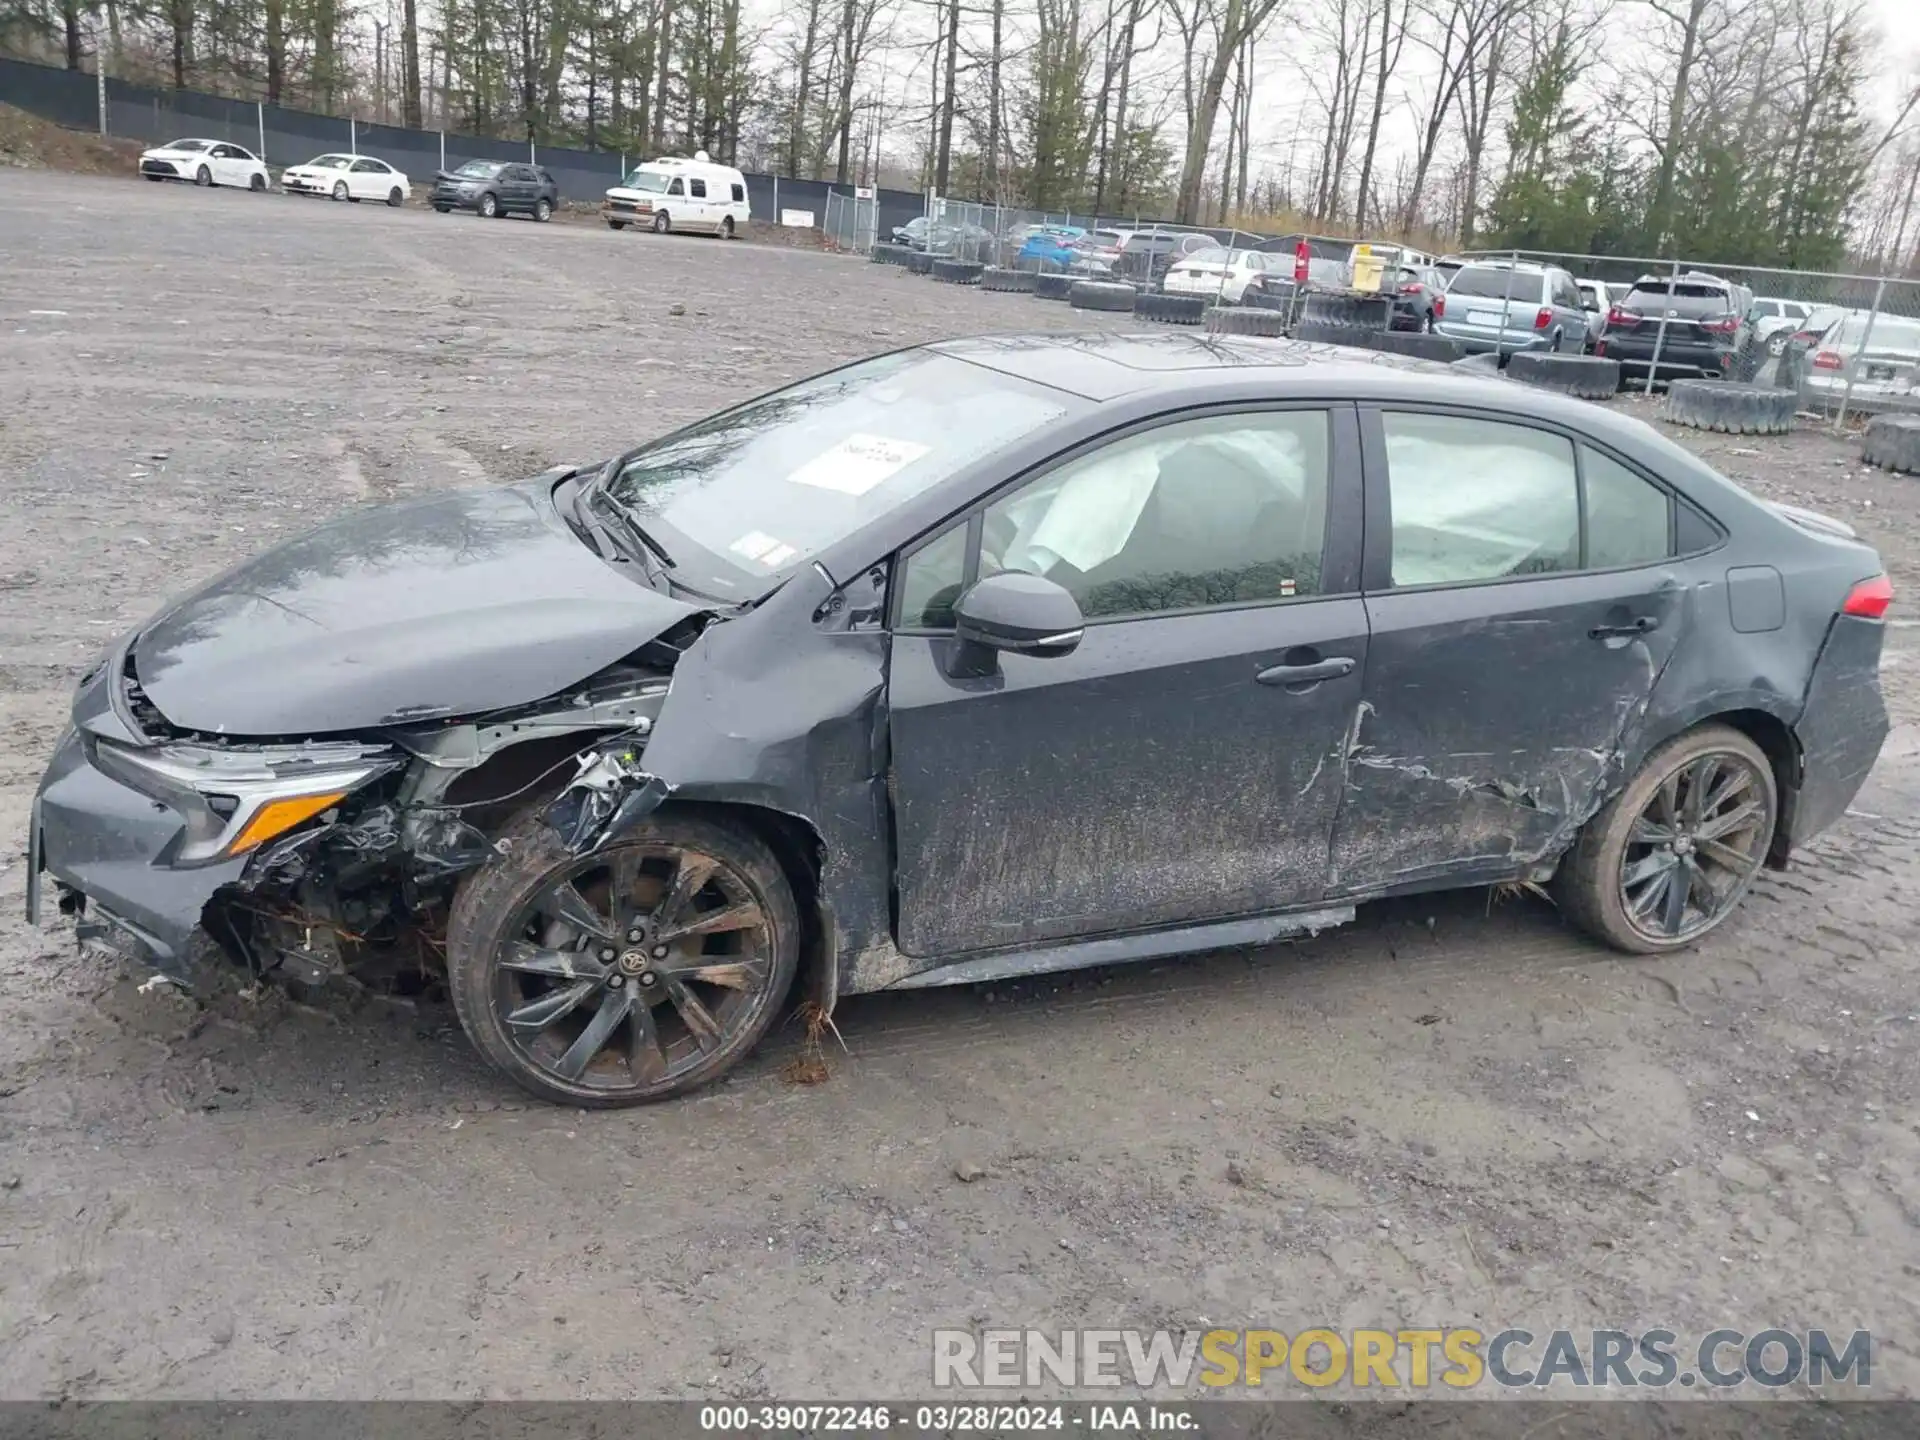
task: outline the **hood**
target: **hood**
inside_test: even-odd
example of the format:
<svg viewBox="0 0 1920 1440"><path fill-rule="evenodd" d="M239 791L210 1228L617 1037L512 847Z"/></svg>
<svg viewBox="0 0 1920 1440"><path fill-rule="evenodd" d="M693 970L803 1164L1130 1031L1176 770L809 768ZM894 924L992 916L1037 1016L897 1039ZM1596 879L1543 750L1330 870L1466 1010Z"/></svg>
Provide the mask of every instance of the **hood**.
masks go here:
<svg viewBox="0 0 1920 1440"><path fill-rule="evenodd" d="M614 186L605 191L605 197L640 202L650 202L657 198L667 198L652 192L641 191L621 186Z"/></svg>
<svg viewBox="0 0 1920 1440"><path fill-rule="evenodd" d="M228 571L163 612L139 633L132 650L134 674L151 703L176 727L226 735L295 737L374 728L443 716L462 716L541 700L622 658L696 610L599 557L562 522L551 501L551 477L510 487L443 494L417 502L358 510Z"/></svg>

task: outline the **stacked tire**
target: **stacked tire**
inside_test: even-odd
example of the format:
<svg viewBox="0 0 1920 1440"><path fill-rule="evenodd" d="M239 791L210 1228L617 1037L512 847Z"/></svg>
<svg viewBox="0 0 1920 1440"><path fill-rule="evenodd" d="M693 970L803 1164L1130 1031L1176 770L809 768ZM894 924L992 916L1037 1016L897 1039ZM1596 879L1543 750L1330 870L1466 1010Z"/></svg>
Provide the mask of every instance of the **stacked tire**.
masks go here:
<svg viewBox="0 0 1920 1440"><path fill-rule="evenodd" d="M1873 417L1869 422L1863 442L1862 457L1865 463L1898 473L1920 474L1920 417L1885 414Z"/></svg>
<svg viewBox="0 0 1920 1440"><path fill-rule="evenodd" d="M1373 347L1388 353L1450 364L1462 358L1462 351L1458 342L1437 334L1394 331L1374 332Z"/></svg>
<svg viewBox="0 0 1920 1440"><path fill-rule="evenodd" d="M1138 318L1163 323L1181 325L1199 325L1203 320L1207 307L1203 297L1158 293L1141 293L1135 299L1134 312Z"/></svg>
<svg viewBox="0 0 1920 1440"><path fill-rule="evenodd" d="M878 264L903 265L911 251L900 245L888 243L878 243L873 246L869 254L870 262Z"/></svg>
<svg viewBox="0 0 1920 1440"><path fill-rule="evenodd" d="M979 286L984 290L1007 293L1033 293L1037 277L1034 272L991 267L983 268L979 280Z"/></svg>
<svg viewBox="0 0 1920 1440"><path fill-rule="evenodd" d="M1300 315L1301 325L1312 324L1327 328L1337 327L1367 331L1385 331L1390 325L1392 303L1391 298L1386 296L1315 291L1306 292Z"/></svg>
<svg viewBox="0 0 1920 1440"><path fill-rule="evenodd" d="M1236 306L1215 306L1205 313L1205 327L1208 334L1243 335L1271 338L1286 338L1285 314L1270 310Z"/></svg>
<svg viewBox="0 0 1920 1440"><path fill-rule="evenodd" d="M1295 327L1293 338L1307 342L1370 348L1372 338L1387 333L1381 330L1325 322L1304 318Z"/></svg>
<svg viewBox="0 0 1920 1440"><path fill-rule="evenodd" d="M974 285L980 282L985 267L977 262L943 258L934 259L931 268L932 278L943 283L966 285Z"/></svg>
<svg viewBox="0 0 1920 1440"><path fill-rule="evenodd" d="M1140 292L1132 284L1093 280L1078 280L1071 284L1068 294L1069 305L1074 309L1118 313L1133 313Z"/></svg>
<svg viewBox="0 0 1920 1440"><path fill-rule="evenodd" d="M924 252L914 251L907 254L906 267L910 273L921 275L931 275L934 257Z"/></svg>
<svg viewBox="0 0 1920 1440"><path fill-rule="evenodd" d="M1068 300L1076 281L1075 277L1065 274L1043 274L1036 274L1031 292L1037 298L1051 300Z"/></svg>
<svg viewBox="0 0 1920 1440"><path fill-rule="evenodd" d="M1671 382L1661 413L1661 418L1688 428L1746 435L1790 433L1799 402L1797 390L1744 384L1733 381L1682 379Z"/></svg>
<svg viewBox="0 0 1920 1440"><path fill-rule="evenodd" d="M1506 369L1507 378L1538 388L1553 390L1578 398L1598 400L1610 399L1620 388L1620 367L1617 361L1592 356L1552 353L1521 352L1510 356Z"/></svg>

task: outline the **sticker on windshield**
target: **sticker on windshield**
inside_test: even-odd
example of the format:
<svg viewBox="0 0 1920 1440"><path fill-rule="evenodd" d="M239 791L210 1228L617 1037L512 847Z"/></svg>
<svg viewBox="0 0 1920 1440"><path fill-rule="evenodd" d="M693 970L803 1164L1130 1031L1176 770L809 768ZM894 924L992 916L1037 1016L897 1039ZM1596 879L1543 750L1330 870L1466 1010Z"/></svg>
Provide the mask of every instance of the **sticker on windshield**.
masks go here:
<svg viewBox="0 0 1920 1440"><path fill-rule="evenodd" d="M853 496L864 495L902 469L930 452L931 446L912 441L857 433L848 437L792 472L788 477L791 482L835 491Z"/></svg>
<svg viewBox="0 0 1920 1440"><path fill-rule="evenodd" d="M795 547L758 531L754 531L741 536L728 547L731 552L736 553L770 571L779 569L799 553Z"/></svg>

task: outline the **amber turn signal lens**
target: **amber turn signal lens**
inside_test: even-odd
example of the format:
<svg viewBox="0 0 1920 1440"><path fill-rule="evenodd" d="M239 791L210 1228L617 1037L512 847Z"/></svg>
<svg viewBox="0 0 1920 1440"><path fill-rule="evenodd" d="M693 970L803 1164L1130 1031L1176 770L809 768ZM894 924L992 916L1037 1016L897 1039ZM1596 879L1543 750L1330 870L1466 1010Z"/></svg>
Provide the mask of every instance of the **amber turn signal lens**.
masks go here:
<svg viewBox="0 0 1920 1440"><path fill-rule="evenodd" d="M330 808L345 798L345 791L326 794L275 800L262 807L244 827L227 849L229 855L241 854Z"/></svg>

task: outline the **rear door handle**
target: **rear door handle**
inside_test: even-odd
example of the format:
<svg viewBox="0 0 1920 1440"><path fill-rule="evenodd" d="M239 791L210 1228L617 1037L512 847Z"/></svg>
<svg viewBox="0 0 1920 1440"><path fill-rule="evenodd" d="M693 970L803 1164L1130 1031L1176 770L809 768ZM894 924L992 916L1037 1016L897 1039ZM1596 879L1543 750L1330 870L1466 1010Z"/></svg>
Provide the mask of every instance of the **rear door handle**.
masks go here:
<svg viewBox="0 0 1920 1440"><path fill-rule="evenodd" d="M1258 672L1255 678L1257 683L1273 686L1288 686L1313 683L1350 674L1356 667L1355 658L1342 656L1300 665L1278 665Z"/></svg>
<svg viewBox="0 0 1920 1440"><path fill-rule="evenodd" d="M1628 638L1646 634L1658 629L1660 622L1658 616L1642 615L1624 623L1597 626L1590 630L1590 637L1597 640L1612 638Z"/></svg>

